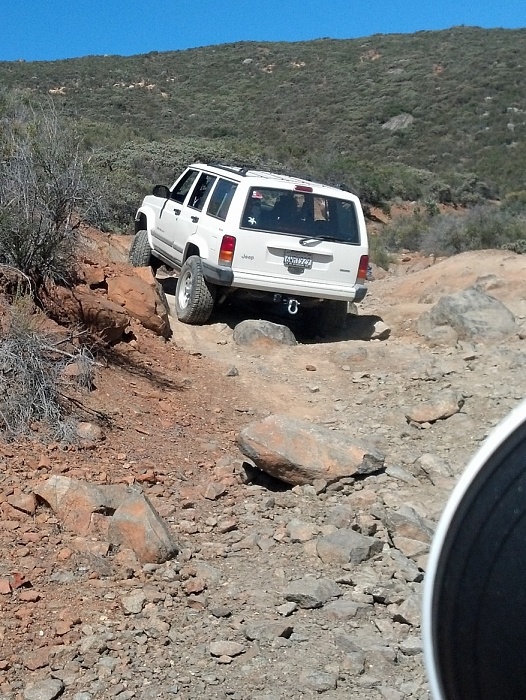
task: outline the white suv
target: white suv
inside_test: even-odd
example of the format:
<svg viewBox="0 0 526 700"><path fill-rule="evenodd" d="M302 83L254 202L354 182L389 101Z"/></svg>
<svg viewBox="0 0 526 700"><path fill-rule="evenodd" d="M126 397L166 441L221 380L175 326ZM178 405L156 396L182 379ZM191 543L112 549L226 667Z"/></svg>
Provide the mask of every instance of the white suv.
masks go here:
<svg viewBox="0 0 526 700"><path fill-rule="evenodd" d="M215 305L221 303L232 294L282 304L292 316L299 312L315 332L322 334L336 332L345 320L348 302L358 302L365 296L368 265L368 244L365 222L359 198L346 191L298 178L244 168L196 163L189 166L171 187L156 184L151 195L145 197L135 216L135 236L130 253L130 262L135 266L152 266L154 271L163 263L178 272L175 303L179 321L192 324L203 324L208 321Z"/></svg>

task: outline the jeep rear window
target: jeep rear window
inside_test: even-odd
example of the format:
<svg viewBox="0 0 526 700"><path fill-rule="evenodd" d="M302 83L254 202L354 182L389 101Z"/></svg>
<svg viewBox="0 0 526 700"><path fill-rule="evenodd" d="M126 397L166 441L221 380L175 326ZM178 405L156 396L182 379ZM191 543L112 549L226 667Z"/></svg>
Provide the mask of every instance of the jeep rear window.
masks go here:
<svg viewBox="0 0 526 700"><path fill-rule="evenodd" d="M208 215L216 217L224 221L225 220L235 191L237 187L236 183L220 178L214 189L208 206L207 213Z"/></svg>
<svg viewBox="0 0 526 700"><path fill-rule="evenodd" d="M242 228L292 234L360 245L360 237L357 213L354 203L347 200L306 192L298 192L273 188L255 187L250 190L241 222Z"/></svg>

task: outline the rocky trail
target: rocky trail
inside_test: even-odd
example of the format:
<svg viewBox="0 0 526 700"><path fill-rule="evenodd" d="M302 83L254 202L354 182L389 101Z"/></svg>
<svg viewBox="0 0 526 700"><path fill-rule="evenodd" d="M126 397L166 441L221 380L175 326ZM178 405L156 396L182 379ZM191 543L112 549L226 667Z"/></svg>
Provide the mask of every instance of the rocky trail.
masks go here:
<svg viewBox="0 0 526 700"><path fill-rule="evenodd" d="M526 258L512 254L484 250L443 261L405 260L388 275L371 283L368 296L339 338L286 343L259 319L240 334L240 310L226 310L204 327L184 326L171 317L173 335L169 342L144 331L131 343L119 343L105 366L101 367L88 403L111 416L111 423L86 437L80 446L0 444L0 541L0 700L193 699L274 700L313 698L371 700L428 699L420 636L420 601L430 542L438 517L459 475L488 432L526 395ZM163 282L170 302L170 282Z"/></svg>

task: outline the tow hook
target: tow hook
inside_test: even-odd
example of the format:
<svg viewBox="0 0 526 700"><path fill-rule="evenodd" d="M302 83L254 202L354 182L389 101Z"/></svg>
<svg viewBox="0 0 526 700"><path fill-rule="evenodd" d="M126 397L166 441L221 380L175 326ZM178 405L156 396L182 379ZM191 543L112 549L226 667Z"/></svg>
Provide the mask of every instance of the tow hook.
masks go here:
<svg viewBox="0 0 526 700"><path fill-rule="evenodd" d="M300 303L295 299L289 299L287 309L289 313L289 314L294 315L298 313L298 311Z"/></svg>

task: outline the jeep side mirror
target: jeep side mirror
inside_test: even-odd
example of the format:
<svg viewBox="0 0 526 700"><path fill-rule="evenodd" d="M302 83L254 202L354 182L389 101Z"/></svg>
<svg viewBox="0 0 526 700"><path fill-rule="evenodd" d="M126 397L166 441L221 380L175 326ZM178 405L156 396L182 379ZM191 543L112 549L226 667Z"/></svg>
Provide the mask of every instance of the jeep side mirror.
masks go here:
<svg viewBox="0 0 526 700"><path fill-rule="evenodd" d="M168 199L170 195L170 191L168 187L165 185L155 185L153 188L152 192L153 196L159 197L164 199Z"/></svg>

